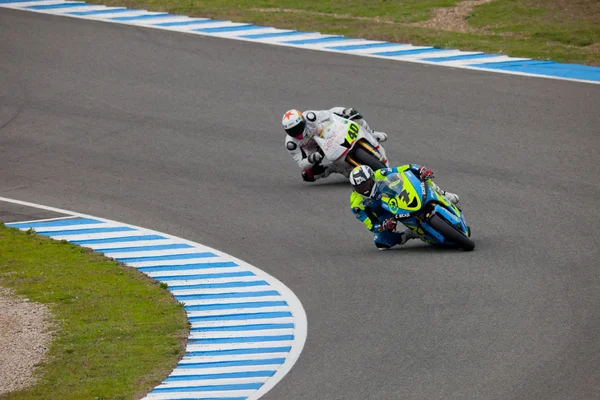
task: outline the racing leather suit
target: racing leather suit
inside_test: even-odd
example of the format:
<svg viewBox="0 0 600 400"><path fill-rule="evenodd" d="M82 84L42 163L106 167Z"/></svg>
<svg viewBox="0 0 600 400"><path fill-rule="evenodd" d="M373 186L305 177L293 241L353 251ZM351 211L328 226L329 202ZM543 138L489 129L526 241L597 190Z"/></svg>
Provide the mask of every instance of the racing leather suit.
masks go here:
<svg viewBox="0 0 600 400"><path fill-rule="evenodd" d="M390 174L410 170L418 176L420 175L419 170L422 166L415 164L408 164L399 167L381 169L374 171L375 189L371 197L367 197L355 191L353 191L350 197L350 206L355 217L363 223L367 229L374 233L374 243L380 250L390 248L396 245L403 245L410 239L420 237L407 227L403 232L387 231L382 228L382 222L394 216L394 214L383 208L381 198L382 181ZM437 185L433 184L434 189L443 196L446 192L441 189Z"/></svg>
<svg viewBox="0 0 600 400"><path fill-rule="evenodd" d="M381 132L373 131L362 117L353 109L341 107L335 107L328 110L309 110L302 112L306 125L301 140L286 134L286 147L289 153L296 162L302 171L303 180L311 182L329 176L332 172L343 174L347 179L353 167L350 165L338 165L338 163L324 166L319 163L312 163L309 159L310 155L319 152L319 146L313 138L318 131L320 124L328 121L333 113L344 118L348 118L359 124L366 132L372 145L387 159L384 148L378 144L387 138L386 134ZM353 116L348 115L349 110L356 112Z"/></svg>

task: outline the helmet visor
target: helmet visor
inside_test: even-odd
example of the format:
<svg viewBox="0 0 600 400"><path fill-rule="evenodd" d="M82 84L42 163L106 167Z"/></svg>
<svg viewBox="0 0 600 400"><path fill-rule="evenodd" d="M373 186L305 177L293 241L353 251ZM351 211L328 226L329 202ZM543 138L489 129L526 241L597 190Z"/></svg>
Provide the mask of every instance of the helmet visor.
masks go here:
<svg viewBox="0 0 600 400"><path fill-rule="evenodd" d="M373 181L370 179L366 181L354 186L354 187L357 192L367 196L369 195L373 184Z"/></svg>
<svg viewBox="0 0 600 400"><path fill-rule="evenodd" d="M304 131L306 125L304 121L302 121L295 126L288 129L286 129L286 133L292 137L297 138L301 137Z"/></svg>

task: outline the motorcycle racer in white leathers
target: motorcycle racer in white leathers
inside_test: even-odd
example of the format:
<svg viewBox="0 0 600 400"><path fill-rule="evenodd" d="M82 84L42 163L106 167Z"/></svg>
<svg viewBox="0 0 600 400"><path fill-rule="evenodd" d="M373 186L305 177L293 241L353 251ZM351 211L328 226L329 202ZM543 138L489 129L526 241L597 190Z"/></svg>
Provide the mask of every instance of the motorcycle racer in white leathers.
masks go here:
<svg viewBox="0 0 600 400"><path fill-rule="evenodd" d="M282 124L287 134L285 144L286 148L301 170L303 181L312 182L326 177L333 173L339 173L347 177L354 166L348 165L331 164L326 166L321 165L324 156L319 152L319 146L313 138L318 131L321 124L328 121L333 114L356 122L364 129L368 140L387 161L385 151L379 143L387 140L387 134L372 130L359 112L353 108L335 107L328 110L309 110L302 112L296 109L289 110L283 114Z"/></svg>

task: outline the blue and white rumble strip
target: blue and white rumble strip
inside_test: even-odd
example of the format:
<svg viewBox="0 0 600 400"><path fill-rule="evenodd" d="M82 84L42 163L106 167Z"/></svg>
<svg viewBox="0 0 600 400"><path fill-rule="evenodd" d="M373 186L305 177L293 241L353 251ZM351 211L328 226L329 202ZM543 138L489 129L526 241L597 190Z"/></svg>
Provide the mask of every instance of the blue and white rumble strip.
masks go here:
<svg viewBox="0 0 600 400"><path fill-rule="evenodd" d="M11 8L43 13L169 30L284 46L348 54L417 63L529 76L578 81L600 84L600 68L582 65L557 63L553 61L533 60L529 58L519 58L498 54L488 54L477 51L465 51L369 40L348 38L340 35L331 35L255 25L248 23L196 18L165 13L89 4L82 1L44 0L0 0L0 7Z"/></svg>
<svg viewBox="0 0 600 400"><path fill-rule="evenodd" d="M169 289L176 299L183 303L191 326L191 330L185 356L168 378L146 396L146 400L169 399L198 399L229 400L258 399L274 386L291 368L298 358L306 340L307 324L305 312L298 298L281 282L264 272L238 259L203 245L162 233L118 222L25 202L0 197L0 201L4 201L66 214L66 217L17 223L7 223L6 226L23 230L34 229L37 233L59 240L65 240L94 250L137 269L158 281L167 283Z"/></svg>

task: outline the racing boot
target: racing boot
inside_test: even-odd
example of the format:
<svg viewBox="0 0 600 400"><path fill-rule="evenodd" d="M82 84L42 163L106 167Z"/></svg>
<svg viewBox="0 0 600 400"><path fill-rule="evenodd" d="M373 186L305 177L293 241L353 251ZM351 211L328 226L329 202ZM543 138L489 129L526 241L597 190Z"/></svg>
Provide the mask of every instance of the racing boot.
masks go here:
<svg viewBox="0 0 600 400"><path fill-rule="evenodd" d="M417 234L417 233L412 230L408 228L406 228L403 232L399 233L402 235L401 242L398 244L404 245L408 240L413 239L417 239L421 237Z"/></svg>
<svg viewBox="0 0 600 400"><path fill-rule="evenodd" d="M459 202L459 196L453 193L446 191L442 191L443 196L451 203L455 205L457 205Z"/></svg>
<svg viewBox="0 0 600 400"><path fill-rule="evenodd" d="M387 140L387 134L383 132L377 131L373 131L372 134L377 140L377 141L381 143Z"/></svg>
<svg viewBox="0 0 600 400"><path fill-rule="evenodd" d="M350 173L352 169L349 169L344 166L339 165L335 164L331 164L326 167L326 174L324 177L330 175L328 174L335 173L342 174L345 178L349 178L350 174Z"/></svg>
<svg viewBox="0 0 600 400"><path fill-rule="evenodd" d="M387 250L396 245L404 245L408 240L413 239L420 238L420 236L410 229L406 228L403 232L391 232L386 242L374 242L379 251L383 251Z"/></svg>
<svg viewBox="0 0 600 400"><path fill-rule="evenodd" d="M453 193L446 191L442 189L436 184L432 181L431 181L436 192L445 197L447 201L448 201L456 206L459 202L459 196Z"/></svg>

